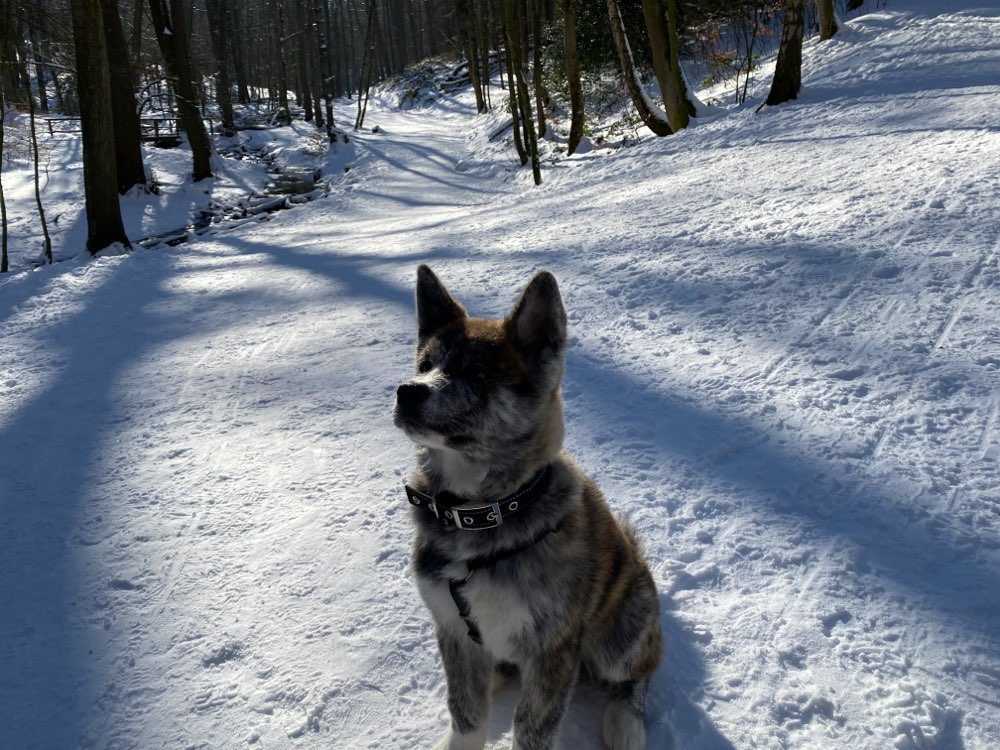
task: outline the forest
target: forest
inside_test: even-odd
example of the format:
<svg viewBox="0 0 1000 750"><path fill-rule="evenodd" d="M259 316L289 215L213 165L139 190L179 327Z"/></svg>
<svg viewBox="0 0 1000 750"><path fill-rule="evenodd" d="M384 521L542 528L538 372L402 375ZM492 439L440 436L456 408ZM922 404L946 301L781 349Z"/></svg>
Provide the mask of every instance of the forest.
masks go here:
<svg viewBox="0 0 1000 750"><path fill-rule="evenodd" d="M456 61L451 82L472 86L478 113L500 106L512 115L512 140L522 164L530 164L536 185L542 181L538 142L547 135L546 110L557 96L569 111L568 155L575 151L586 126L582 76L602 70L614 69L644 125L660 137L683 129L697 110L681 60L698 72L702 83L731 80L734 105L746 100L749 83L762 58L781 47L782 55L768 104L794 99L799 87L802 39L806 28L827 40L836 33L835 1L738 0L608 0L606 4L576 0L349 0L254 0L248 3L225 0L32 0L4 0L0 9L0 96L5 124L0 150L27 152L34 164L39 233L48 263L52 253L38 171L40 137L73 131L82 134L88 251L96 253L113 244L131 246L117 207L119 194L157 189L142 152L143 146L172 147L183 144L191 152L191 179L196 182L212 176L213 137L233 135L239 128L290 125L293 116L313 125L332 142L347 137L341 127L362 127L372 85L419 67L419 62L448 55ZM353 123L335 123L333 103L339 97L358 101ZM7 206L0 191L3 236L0 269L9 270ZM841 12L858 9L864 3L841 0ZM645 90L647 78L660 95L654 102Z"/></svg>

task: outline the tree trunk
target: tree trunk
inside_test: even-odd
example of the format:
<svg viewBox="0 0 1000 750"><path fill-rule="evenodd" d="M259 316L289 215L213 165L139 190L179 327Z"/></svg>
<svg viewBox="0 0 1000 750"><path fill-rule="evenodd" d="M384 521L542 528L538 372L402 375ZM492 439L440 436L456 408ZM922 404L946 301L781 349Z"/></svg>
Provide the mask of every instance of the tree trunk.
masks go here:
<svg viewBox="0 0 1000 750"><path fill-rule="evenodd" d="M822 42L828 40L834 36L838 30L834 8L834 0L816 0L816 5L818 14L820 38Z"/></svg>
<svg viewBox="0 0 1000 750"><path fill-rule="evenodd" d="M372 0L362 54L362 62L359 80L358 99L358 112L353 130L358 130L363 124L367 106L369 92L374 64L375 50L375 39L378 5L376 0Z"/></svg>
<svg viewBox="0 0 1000 750"><path fill-rule="evenodd" d="M568 154L572 155L575 151L582 136L584 121L584 102L576 37L576 6L577 0L562 0L564 19L564 46L565 60L564 64L569 88L571 108L571 122L568 140Z"/></svg>
<svg viewBox="0 0 1000 750"><path fill-rule="evenodd" d="M528 162L528 155L521 137L521 115L518 104L518 96L513 72L514 58L510 42L505 41L504 45L505 59L507 70L507 80L509 88L509 104L512 117L512 127L514 144L522 166ZM501 8L501 20L502 32L505 40L509 40L506 12L506 8Z"/></svg>
<svg viewBox="0 0 1000 750"><path fill-rule="evenodd" d="M622 17L616 0L607 0L607 4L612 35L618 54L626 88L640 117L645 125L658 136L672 135L673 130L669 122L662 113L658 112L653 104L649 99L638 78L630 46L626 34Z"/></svg>
<svg viewBox="0 0 1000 750"><path fill-rule="evenodd" d="M118 197L115 152L115 134L108 65L100 0L70 0L81 116L85 205L87 221L87 249L93 254L116 242L130 247L122 222Z"/></svg>
<svg viewBox="0 0 1000 750"><path fill-rule="evenodd" d="M226 17L228 15L227 0L206 0L207 17L212 50L216 69L214 74L216 94L221 116L221 125L220 132L224 135L231 135L235 132L233 107L231 91L231 79L227 62L228 28Z"/></svg>
<svg viewBox="0 0 1000 750"><path fill-rule="evenodd" d="M285 41L285 25L283 0L276 0L275 7L277 16L278 32L277 38L280 76L279 87L279 104L289 125L291 121L291 116L288 98L288 68Z"/></svg>
<svg viewBox="0 0 1000 750"><path fill-rule="evenodd" d="M108 61L112 108L115 125L115 158L118 190L122 195L138 184L144 191L147 183L141 147L141 127L134 93L136 89L116 0L100 0Z"/></svg>
<svg viewBox="0 0 1000 750"><path fill-rule="evenodd" d="M319 39L319 50L322 91L325 99L327 132L329 138L335 125L333 114L333 70L329 47L330 15L329 4L328 0L322 0L322 18L321 15L320 0L316 0L315 11L316 26L320 30Z"/></svg>
<svg viewBox="0 0 1000 750"><path fill-rule="evenodd" d="M548 95L544 88L543 82L542 39L541 6L542 0L530 0L532 17L531 19L533 44L533 84L538 126L538 137L545 137L547 129L544 107L548 100Z"/></svg>
<svg viewBox="0 0 1000 750"><path fill-rule="evenodd" d="M7 209L2 179L0 179L0 273L5 273L9 271L8 252L8 230ZM0 84L0 173L2 173L5 130L5 116L6 104L3 88Z"/></svg>
<svg viewBox="0 0 1000 750"><path fill-rule="evenodd" d="M532 166L533 179L537 186L541 183L540 163L537 139L531 107L531 96L525 80L522 64L525 53L525 31L523 13L520 12L522 0L502 0L506 17L507 44L511 49L510 58L514 68L509 72L513 87L516 91L517 104L524 133L524 145Z"/></svg>
<svg viewBox="0 0 1000 750"><path fill-rule="evenodd" d="M250 100L249 84L243 49L244 45L241 26L239 19L239 3L235 3L230 9L229 13L223 18L223 22L232 33L227 34L231 44L237 87L237 97L239 102L244 105L248 104Z"/></svg>
<svg viewBox="0 0 1000 750"><path fill-rule="evenodd" d="M211 144L200 113L196 94L188 44L189 37L185 25L185 14L182 0L169 0L150 0L150 10L156 36L168 71L175 80L179 121L187 135L193 158L193 181L198 181L211 176Z"/></svg>
<svg viewBox="0 0 1000 750"><path fill-rule="evenodd" d="M475 28L475 11L469 7L471 0L457 0L455 5L458 25L461 30L464 41L463 49L469 72L470 80L475 96L478 114L484 112L486 108L479 73L477 47Z"/></svg>
<svg viewBox="0 0 1000 750"><path fill-rule="evenodd" d="M7 100L17 107L26 102L25 93L31 86L22 86L20 68L17 62L17 53L15 48L16 30L12 9L12 3L3 0L0 4L0 85L3 89Z"/></svg>
<svg viewBox="0 0 1000 750"><path fill-rule="evenodd" d="M42 56L38 53L40 45L36 33L31 29L29 36L31 47L31 52L34 63L36 76L36 82L39 100L39 112L44 113L49 113L48 100L44 71L44 67L41 63Z"/></svg>
<svg viewBox="0 0 1000 750"><path fill-rule="evenodd" d="M653 67L660 87L666 115L671 128L675 132L686 127L690 118L695 112L694 106L688 99L680 67L675 0L643 0L643 11L651 48Z"/></svg>
<svg viewBox="0 0 1000 750"><path fill-rule="evenodd" d="M766 105L773 106L797 98L801 85L802 42L804 30L804 0L786 0L781 39L772 86L766 101Z"/></svg>
<svg viewBox="0 0 1000 750"><path fill-rule="evenodd" d="M144 20L143 10L144 0L134 0L133 17L133 23L131 33L131 48L133 65L138 66L140 59L142 36L143 18Z"/></svg>
<svg viewBox="0 0 1000 750"><path fill-rule="evenodd" d="M29 97L28 101L29 111L30 135L32 153L34 194L43 237L43 248L46 259L50 265L53 261L51 238L48 229L48 224L41 196L39 161L39 153L36 126L36 109L33 95Z"/></svg>

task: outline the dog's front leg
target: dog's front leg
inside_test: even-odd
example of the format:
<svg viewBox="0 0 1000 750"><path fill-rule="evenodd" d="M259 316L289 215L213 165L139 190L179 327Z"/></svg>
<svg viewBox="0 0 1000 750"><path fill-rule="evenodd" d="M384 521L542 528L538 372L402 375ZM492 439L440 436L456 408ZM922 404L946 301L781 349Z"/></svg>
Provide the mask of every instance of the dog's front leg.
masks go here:
<svg viewBox="0 0 1000 750"><path fill-rule="evenodd" d="M451 631L441 627L438 632L438 642L447 680L449 709L451 717L451 729L434 750L484 750L490 705L490 687L493 670L493 660L483 647L473 642L465 632Z"/></svg>
<svg viewBox="0 0 1000 750"><path fill-rule="evenodd" d="M513 750L552 750L577 677L579 666L579 651L577 647L565 646L543 654L538 658L530 660L522 669L522 693L514 718L514 737Z"/></svg>

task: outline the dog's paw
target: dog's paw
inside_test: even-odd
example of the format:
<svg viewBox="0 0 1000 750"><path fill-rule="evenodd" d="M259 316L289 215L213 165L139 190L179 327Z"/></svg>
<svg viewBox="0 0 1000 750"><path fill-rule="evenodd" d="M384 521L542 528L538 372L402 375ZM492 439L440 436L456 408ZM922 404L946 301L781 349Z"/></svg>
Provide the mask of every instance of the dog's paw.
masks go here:
<svg viewBox="0 0 1000 750"><path fill-rule="evenodd" d="M608 706L604 715L603 730L604 741L609 750L646 750L646 733L643 718L630 711L625 704L615 701Z"/></svg>

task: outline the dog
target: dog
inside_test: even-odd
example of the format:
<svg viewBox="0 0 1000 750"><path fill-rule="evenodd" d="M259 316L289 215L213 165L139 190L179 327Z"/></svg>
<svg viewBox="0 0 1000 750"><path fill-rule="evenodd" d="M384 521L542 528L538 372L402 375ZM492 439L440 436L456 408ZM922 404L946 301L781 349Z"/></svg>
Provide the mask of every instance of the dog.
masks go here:
<svg viewBox="0 0 1000 750"><path fill-rule="evenodd" d="M656 588L633 528L615 517L594 481L582 472L562 448L564 429L561 387L567 349L567 317L555 277L545 270L535 274L505 320L471 318L426 265L418 268L416 291L417 329L416 376L398 386L393 421L417 446L417 468L405 490L417 531L412 560L418 589L433 617L446 678L451 725L436 750L484 750L493 678L520 673L521 694L514 716L514 750L549 750L554 747L573 688L579 676L587 676L607 689L609 701L603 720L603 738L610 750L642 750L646 746L644 717L647 687L663 653Z"/></svg>

